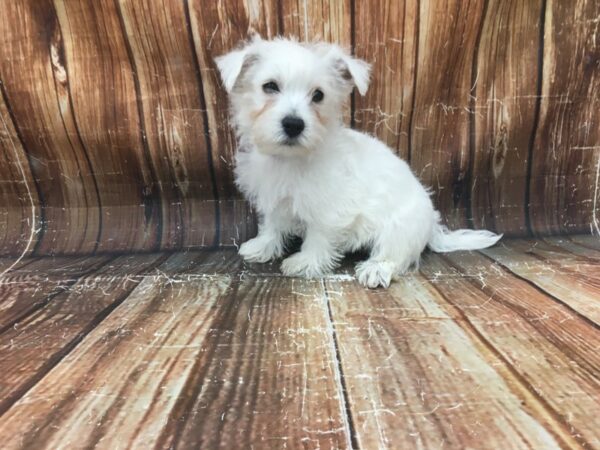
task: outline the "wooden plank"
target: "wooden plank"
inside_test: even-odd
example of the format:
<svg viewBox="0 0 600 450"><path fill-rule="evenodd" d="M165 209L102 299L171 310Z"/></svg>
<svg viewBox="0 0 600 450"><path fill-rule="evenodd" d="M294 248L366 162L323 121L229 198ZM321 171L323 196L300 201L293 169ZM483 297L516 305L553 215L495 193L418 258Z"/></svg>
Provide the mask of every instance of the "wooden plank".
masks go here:
<svg viewBox="0 0 600 450"><path fill-rule="evenodd" d="M106 255L73 256L52 256L24 258L16 267L0 279L2 282L12 282L16 283L26 281L35 281L42 282L50 280L73 280L84 275L95 267L99 268L104 264L108 264L116 256Z"/></svg>
<svg viewBox="0 0 600 450"><path fill-rule="evenodd" d="M512 272L522 277L571 307L580 314L600 325L600 262L600 258L593 260L589 258L570 255L559 247L551 246L540 241L531 242L523 241L509 241L500 246L484 250L483 253L496 260Z"/></svg>
<svg viewBox="0 0 600 450"><path fill-rule="evenodd" d="M528 233L525 208L529 151L536 115L538 77L535 68L542 63L539 59L541 18L543 13L543 0L493 0L488 2L481 32L481 39L478 45L474 71L472 109L474 113L471 118L472 132L472 179L470 189L471 213L475 227L496 230L511 234L524 235Z"/></svg>
<svg viewBox="0 0 600 450"><path fill-rule="evenodd" d="M36 186L29 165L25 151L15 129L4 99L4 95L0 95L0 255L30 255L37 243L41 220L40 214L41 210ZM0 274L4 269L0 264ZM0 84L0 91L4 88Z"/></svg>
<svg viewBox="0 0 600 450"><path fill-rule="evenodd" d="M0 415L4 412L79 343L81 339L126 298L142 280L134 275L144 272L166 258L164 255L150 254L149 255L125 256L116 259L96 270L89 270L85 276L79 278L76 283L66 282L58 287L51 281L37 284L41 291L47 285L56 292L53 298L37 308L0 336L0 372L4 373L0 387ZM31 304L31 300L22 297L21 302ZM13 292L21 287L12 285Z"/></svg>
<svg viewBox="0 0 600 450"><path fill-rule="evenodd" d="M585 239L578 242L570 238L573 236L558 236L554 237L548 237L536 239L533 243L539 240L540 244L539 252L544 254L543 256L552 260L555 264L569 268L576 271L582 269L588 272L592 278L598 278L600 274L597 270L594 270L596 266L600 264L600 244L597 249L592 245L585 245ZM586 241L590 243L593 241Z"/></svg>
<svg viewBox="0 0 600 450"><path fill-rule="evenodd" d="M214 245L216 236L216 206L211 178L212 162L207 145L205 108L200 75L197 71L191 33L188 27L184 2L142 3L132 0L119 0L119 13L123 23L138 83L140 107L144 124L145 137L156 175L162 200L162 249L187 247L202 244L207 246Z"/></svg>
<svg viewBox="0 0 600 450"><path fill-rule="evenodd" d="M558 0L548 0L545 19L543 79L539 123L532 153L532 165L530 185L530 217L533 229L540 233L564 233L589 232L591 228L600 235L599 209L600 199L599 179L600 163L600 129L597 125L600 121L600 74L598 70L600 46L598 42L598 18L600 14L600 3L596 1L576 0L566 2Z"/></svg>
<svg viewBox="0 0 600 450"><path fill-rule="evenodd" d="M282 28L281 33L287 36L294 37L306 42L323 41L336 43L343 47L350 48L351 44L351 0L345 0L334 2L323 2L319 0L309 0L301 2L294 0L285 0L279 3L280 13L282 20Z"/></svg>
<svg viewBox="0 0 600 450"><path fill-rule="evenodd" d="M470 162L470 150L469 146L471 111L471 90L474 83L472 76L474 57L481 32L484 9L484 2L479 0L443 0L431 2L420 1L417 80L414 94L415 98L413 116L410 130L411 166L424 183L432 188L435 193L432 198L450 227L466 226L467 200L471 182L467 176Z"/></svg>
<svg viewBox="0 0 600 450"><path fill-rule="evenodd" d="M200 0L188 0L191 31L195 47L196 58L201 69L202 85L207 108L207 121L210 130L209 149L213 163L219 206L219 244L230 245L245 241L256 234L256 222L247 203L241 197L234 185L233 176L233 167L237 143L233 132L229 124L229 111L226 93L222 87L214 58L221 55L234 48L247 37L249 30L256 30L265 37L272 37L278 34L277 3L273 0L267 0L259 2L248 2L240 0L229 0L217 2L207 2Z"/></svg>
<svg viewBox="0 0 600 450"><path fill-rule="evenodd" d="M38 259L39 258L33 257L24 257L18 261L16 257L9 256L7 257L0 257L0 285L7 275L17 272L23 269L27 265Z"/></svg>
<svg viewBox="0 0 600 450"><path fill-rule="evenodd" d="M257 447L326 448L341 448L349 446L349 432L345 419L340 381L326 305L321 285L318 281L292 280L283 278L267 279L257 277L243 280L230 295L227 306L213 324L213 332L207 336L205 360L187 381L189 398L181 398L169 415L169 424L160 441L161 446L173 446L219 448ZM203 380L211 380L204 388L199 387ZM210 353L214 351L218 352L214 360Z"/></svg>
<svg viewBox="0 0 600 450"><path fill-rule="evenodd" d="M51 0L27 0L18 2L3 2L0 26L0 75L7 108L12 115L16 129L28 154L31 172L38 187L43 219L38 251L42 253L69 253L93 251L96 246L100 224L98 195L85 147L79 138L72 108L72 97L70 87L71 76L66 71L62 33ZM23 178L19 176L9 181L15 183Z"/></svg>
<svg viewBox="0 0 600 450"><path fill-rule="evenodd" d="M573 241L571 236L559 236L555 237L550 237L531 239L516 239L506 240L501 243L501 247L506 247L520 253L524 254L525 257L534 256L539 260L546 261L550 264L565 268L569 270L589 269L590 275L594 277L593 269L595 265L600 264L600 252L592 247L585 246Z"/></svg>
<svg viewBox="0 0 600 450"><path fill-rule="evenodd" d="M413 107L416 76L418 36L419 0L408 0L401 2L391 0L355 1L355 51L356 55L372 63L372 83L365 97L355 96L355 106L354 117L355 125L358 129L369 132L384 141L402 157L408 160L410 153L410 125Z"/></svg>
<svg viewBox="0 0 600 450"><path fill-rule="evenodd" d="M28 317L32 313L45 305L58 295L62 293L84 276L93 273L113 258L109 256L98 256L96 257L65 257L37 259L30 262L26 261L20 266L0 278L0 334L12 328L18 329L20 322Z"/></svg>
<svg viewBox="0 0 600 450"><path fill-rule="evenodd" d="M174 273L166 277L161 269L156 276L146 276L130 296L119 306L71 352L0 418L0 435L4 448L91 446L98 448L130 447L235 448L243 447L264 448L349 448L349 433L345 423L340 382L325 298L320 282L296 280L219 275L205 276Z"/></svg>
<svg viewBox="0 0 600 450"><path fill-rule="evenodd" d="M572 235L566 236L546 237L542 239L545 242L577 256L594 260L600 259L600 238L590 235Z"/></svg>
<svg viewBox="0 0 600 450"><path fill-rule="evenodd" d="M482 255L475 253L453 253L443 258L428 256L421 270L447 301L459 311L463 320L480 338L506 365L511 374L510 382L519 385L524 392L528 392L527 405L535 404L547 411L547 419L553 421L552 432L568 446L592 448L600 442L600 430L590 418L600 415L600 385L597 375L600 370L600 329L591 322L580 317L568 306L555 300L525 281L518 279Z"/></svg>
<svg viewBox="0 0 600 450"><path fill-rule="evenodd" d="M409 275L392 285L388 291L369 291L354 283L327 282L327 286L343 371L349 399L349 406L359 448L559 448L561 441L555 436L545 417L533 405L525 404L523 393L514 386L502 361L485 347L471 330L461 324L461 317L421 275Z"/></svg>
<svg viewBox="0 0 600 450"><path fill-rule="evenodd" d="M581 247L592 249L600 251L600 237L593 235L571 235L566 238L573 242Z"/></svg>
<svg viewBox="0 0 600 450"><path fill-rule="evenodd" d="M144 131L138 108L134 75L116 5L114 1L90 2L77 2L60 0L55 2L57 19L63 34L65 67L68 73L73 109L80 137L87 150L88 157L92 166L101 202L102 224L98 250L107 251L149 250L158 248L160 241L159 229L161 221L160 199L153 166L142 138Z"/></svg>

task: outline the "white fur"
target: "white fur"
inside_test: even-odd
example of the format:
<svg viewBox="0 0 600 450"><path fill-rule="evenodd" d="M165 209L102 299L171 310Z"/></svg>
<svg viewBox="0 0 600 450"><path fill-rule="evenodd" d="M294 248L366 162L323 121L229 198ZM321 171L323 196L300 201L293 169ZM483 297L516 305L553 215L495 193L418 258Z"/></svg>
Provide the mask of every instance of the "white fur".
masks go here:
<svg viewBox="0 0 600 450"><path fill-rule="evenodd" d="M296 235L303 238L301 251L286 258L281 267L283 274L291 276L319 277L335 268L345 253L363 248L371 251L369 259L357 265L356 274L360 283L368 287L389 286L391 280L418 263L420 255L426 246L437 252L483 248L494 244L501 237L487 231L460 230L452 232L440 224L439 213L434 209L428 192L413 174L408 165L377 139L345 127L342 116L343 107L354 85L364 94L369 84L369 66L330 44L303 44L289 40L264 41L259 38L216 60L231 101L233 122L240 142L235 173L238 186L256 208L260 219L258 236L241 245L240 254L248 261L264 262L283 256L287 237ZM283 117L291 114L302 118L307 126L293 146L287 141L281 125ZM272 80L280 86L280 93L264 93L262 85ZM311 100L316 88L323 90L324 100L317 104Z"/></svg>

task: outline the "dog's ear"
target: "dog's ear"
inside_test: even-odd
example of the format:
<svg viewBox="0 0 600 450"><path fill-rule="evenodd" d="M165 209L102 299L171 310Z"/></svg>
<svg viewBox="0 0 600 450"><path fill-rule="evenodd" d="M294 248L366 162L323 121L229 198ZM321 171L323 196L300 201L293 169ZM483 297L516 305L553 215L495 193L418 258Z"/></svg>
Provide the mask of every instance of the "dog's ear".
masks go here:
<svg viewBox="0 0 600 450"><path fill-rule="evenodd" d="M354 57L336 45L328 45L329 49L329 55L332 59L335 70L338 72L345 81L350 82L356 87L361 95L365 95L368 89L370 81L370 77L371 65L365 61Z"/></svg>
<svg viewBox="0 0 600 450"><path fill-rule="evenodd" d="M370 82L370 77L371 65L366 62L366 61L352 57L348 55L344 55L337 61L338 69L346 81L352 81L357 88L360 95L365 95L368 89Z"/></svg>
<svg viewBox="0 0 600 450"><path fill-rule="evenodd" d="M259 34L252 37L252 41L241 49L232 51L224 55L215 58L215 61L219 70L223 84L227 92L231 93L237 82L240 76L258 57L257 55L252 53L252 49L254 44L261 41Z"/></svg>

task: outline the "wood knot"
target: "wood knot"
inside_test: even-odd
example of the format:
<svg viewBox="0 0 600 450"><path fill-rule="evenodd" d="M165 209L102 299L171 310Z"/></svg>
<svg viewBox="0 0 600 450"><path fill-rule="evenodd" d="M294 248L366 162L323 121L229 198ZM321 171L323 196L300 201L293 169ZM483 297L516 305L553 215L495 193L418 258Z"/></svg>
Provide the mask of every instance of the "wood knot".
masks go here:
<svg viewBox="0 0 600 450"><path fill-rule="evenodd" d="M64 48L60 31L56 29L50 42L50 59L56 81L64 86L67 84L68 79L65 62Z"/></svg>

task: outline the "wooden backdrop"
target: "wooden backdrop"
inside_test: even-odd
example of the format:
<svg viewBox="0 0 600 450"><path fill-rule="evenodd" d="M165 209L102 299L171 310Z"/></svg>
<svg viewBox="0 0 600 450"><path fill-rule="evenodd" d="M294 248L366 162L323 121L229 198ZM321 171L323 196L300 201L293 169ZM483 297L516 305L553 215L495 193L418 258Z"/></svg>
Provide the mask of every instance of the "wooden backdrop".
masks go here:
<svg viewBox="0 0 600 450"><path fill-rule="evenodd" d="M294 35L304 39L325 39L343 44L374 65L372 87L366 96L352 98L352 124L385 140L436 193L435 200L450 226L484 227L514 235L600 231L600 1L585 0L283 0L0 0L0 254L109 252L236 244L255 233L255 218L233 185L231 167L236 145L227 124L227 102L212 60L255 29L265 36Z"/></svg>

